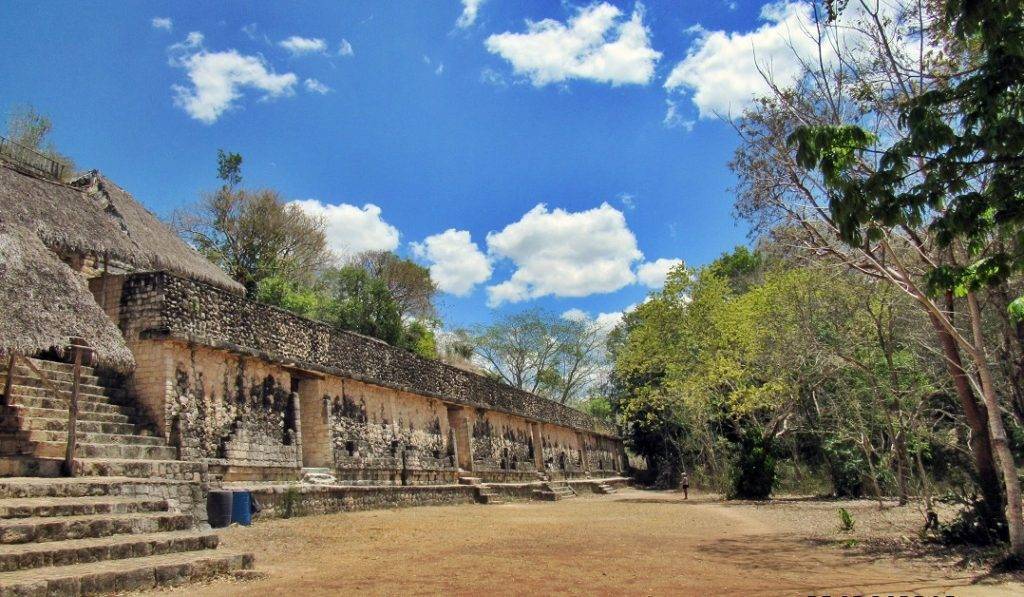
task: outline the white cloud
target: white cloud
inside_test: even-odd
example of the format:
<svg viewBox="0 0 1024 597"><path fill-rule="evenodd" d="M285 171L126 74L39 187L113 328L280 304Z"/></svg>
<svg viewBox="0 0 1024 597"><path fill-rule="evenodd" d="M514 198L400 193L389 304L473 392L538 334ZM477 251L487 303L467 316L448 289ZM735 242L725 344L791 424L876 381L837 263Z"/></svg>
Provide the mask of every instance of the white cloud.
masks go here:
<svg viewBox="0 0 1024 597"><path fill-rule="evenodd" d="M561 317L565 320L582 323L593 323L605 336L609 333L618 325L623 321L624 315L634 310L638 304L631 304L621 311L607 312L603 312L592 318L588 312L578 308L570 309L562 313Z"/></svg>
<svg viewBox="0 0 1024 597"><path fill-rule="evenodd" d="M486 0L461 0L463 7L462 12L456 22L456 26L464 29L470 27L475 23L478 16L479 10Z"/></svg>
<svg viewBox="0 0 1024 597"><path fill-rule="evenodd" d="M691 47L686 58L676 65L665 82L665 87L670 90L689 90L702 118L714 117L718 114L736 113L749 106L754 98L767 94L771 90L760 71L768 72L783 88L795 82L802 72L801 57L811 57L816 51L817 45L808 34L813 28L813 15L811 5L801 0L768 4L763 7L760 16L765 23L755 30L747 33L718 31L704 31Z"/></svg>
<svg viewBox="0 0 1024 597"><path fill-rule="evenodd" d="M497 71L488 67L486 67L481 70L480 77L480 82L500 88L504 88L508 86L505 76Z"/></svg>
<svg viewBox="0 0 1024 597"><path fill-rule="evenodd" d="M647 84L653 77L655 64L663 54L650 47L649 32L643 22L644 12L642 4L637 3L629 20L620 20L623 11L610 4L603 2L582 8L565 23L550 19L535 22L527 20L527 33L507 32L490 36L486 41L487 50L510 61L515 74L526 76L537 86L577 79L608 83L614 86L625 84Z"/></svg>
<svg viewBox="0 0 1024 597"><path fill-rule="evenodd" d="M507 281L488 287L488 303L492 306L550 295L565 297L579 297L615 291L636 281L631 265L642 257L635 236L628 227L621 211L604 202L600 207L580 212L570 212L560 209L550 210L543 204L538 205L523 216L520 220L505 227L502 231L488 233L487 240L489 253L496 258L505 258L512 261L517 269Z"/></svg>
<svg viewBox="0 0 1024 597"><path fill-rule="evenodd" d="M173 27L173 22L171 18L167 17L154 17L151 21L151 25L153 28L160 29L167 31L171 31Z"/></svg>
<svg viewBox="0 0 1024 597"><path fill-rule="evenodd" d="M304 85L308 92L321 94L321 95L329 93L332 89L330 87L316 79L312 78L308 78L304 80Z"/></svg>
<svg viewBox="0 0 1024 597"><path fill-rule="evenodd" d="M653 289L660 289L664 286L668 273L679 264L683 263L681 259L672 259L662 258L654 261L641 264L637 270L637 278L643 284Z"/></svg>
<svg viewBox="0 0 1024 597"><path fill-rule="evenodd" d="M472 240L469 231L449 229L444 232L427 237L422 243L412 243L412 249L415 255L432 263L429 268L431 278L437 285L440 290L457 296L467 296L477 284L485 282L490 278L492 270L489 260Z"/></svg>
<svg viewBox="0 0 1024 597"><path fill-rule="evenodd" d="M617 198L622 204L626 209L633 210L637 208L638 202L635 195L636 194L623 192L617 195Z"/></svg>
<svg viewBox="0 0 1024 597"><path fill-rule="evenodd" d="M241 28L242 32L251 40L255 40L258 28L258 24L254 22L246 25Z"/></svg>
<svg viewBox="0 0 1024 597"><path fill-rule="evenodd" d="M202 47L204 36L198 32L190 32L185 41L173 45L169 48L171 65L185 69L191 86L173 85L175 104L185 110L191 117L207 124L212 124L240 98L245 87L263 92L263 100L293 95L298 78L294 73L277 74L270 69L262 57L245 55L233 50L218 52L209 52Z"/></svg>
<svg viewBox="0 0 1024 597"><path fill-rule="evenodd" d="M687 132L691 132L695 125L695 121L683 117L679 110L678 101L669 98L665 100L667 105L666 113L663 119L663 125L667 128L671 129L676 128L681 128Z"/></svg>
<svg viewBox="0 0 1024 597"><path fill-rule="evenodd" d="M870 39L876 25L864 4L851 2L835 24L824 29L822 50L819 57L818 33L813 4L806 0L782 0L762 6L760 16L764 24L750 32L708 31L698 25L688 31L697 35L685 58L673 68L664 85L667 90L689 92L701 118L740 113L756 99L771 94L771 88L765 80L766 75L779 89L791 87L804 75L804 64L816 64L820 58L828 69L837 63L839 51L852 59L873 60L878 46ZM919 50L915 4L902 0L880 0L871 4L891 38L898 41L892 48L895 58L910 70Z"/></svg>
<svg viewBox="0 0 1024 597"><path fill-rule="evenodd" d="M442 75L444 71L444 67L445 68L443 63L438 63L438 66L436 67L434 71L435 75Z"/></svg>
<svg viewBox="0 0 1024 597"><path fill-rule="evenodd" d="M340 256L350 255L368 250L381 250L392 251L399 246L399 230L381 218L381 208L373 204L366 204L361 208L357 206L345 203L337 205L323 203L317 199L293 200L289 205L297 205L307 214L323 219L328 243L331 250Z"/></svg>
<svg viewBox="0 0 1024 597"><path fill-rule="evenodd" d="M327 48L327 44L323 39L317 38L306 38L299 36L291 36L286 39L279 42L278 45L290 52L293 56L297 56L315 53L321 53L325 52Z"/></svg>
<svg viewBox="0 0 1024 597"><path fill-rule="evenodd" d="M346 39L342 39L339 45L338 54L340 56L346 57L350 57L354 55L354 51L353 47L350 42Z"/></svg>

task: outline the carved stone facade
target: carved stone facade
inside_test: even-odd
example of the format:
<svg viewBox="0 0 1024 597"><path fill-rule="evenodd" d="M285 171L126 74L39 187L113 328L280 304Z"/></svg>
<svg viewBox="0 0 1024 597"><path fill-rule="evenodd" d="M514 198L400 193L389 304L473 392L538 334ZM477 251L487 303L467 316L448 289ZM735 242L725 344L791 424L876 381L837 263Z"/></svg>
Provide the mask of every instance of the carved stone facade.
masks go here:
<svg viewBox="0 0 1024 597"><path fill-rule="evenodd" d="M104 295L105 310L117 320L139 363L132 381L133 392L160 432L177 446L183 459L206 462L226 480L270 481L300 478L302 467L330 468L340 483L355 485L434 485L454 483L461 472L493 481L534 480L541 471L564 477L622 473L624 461L621 443L614 432L583 413L481 376L426 359L368 337L338 330L200 283L161 272L118 276L104 287L121 291L117 304Z"/></svg>

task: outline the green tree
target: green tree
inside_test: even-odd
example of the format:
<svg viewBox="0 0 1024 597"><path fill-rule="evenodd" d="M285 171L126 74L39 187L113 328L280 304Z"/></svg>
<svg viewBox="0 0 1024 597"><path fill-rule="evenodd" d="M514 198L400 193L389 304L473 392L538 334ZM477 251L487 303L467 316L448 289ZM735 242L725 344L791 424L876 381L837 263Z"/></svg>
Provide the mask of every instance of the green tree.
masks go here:
<svg viewBox="0 0 1024 597"><path fill-rule="evenodd" d="M1024 270L1024 92L1024 5L1018 0L948 0L945 15L954 33L952 40L969 57L964 67L944 74L942 80L905 92L898 103L899 136L880 136L866 129L858 122L800 126L790 135L799 165L818 170L830 192L830 207L842 241L855 248L877 242L884 252L896 258L894 269L884 271L891 281L910 292L971 359L987 412L988 434L1001 477L1012 555L1024 558L1024 520L1020 482L1002 418L996 378L989 364L978 292L984 288L997 287ZM891 249L891 230L914 229L924 225L941 250L963 258L929 262L924 275L926 288L916 288L910 270L898 260L899 252ZM949 292L966 299L971 332L963 334L933 298ZM1009 307L1015 311L1024 299L1019 299Z"/></svg>
<svg viewBox="0 0 1024 597"><path fill-rule="evenodd" d="M298 207L284 201L276 191L265 189L252 192L235 187L241 182L240 166L242 159L238 154L226 154L221 150L218 155L218 176L226 183L217 191L205 196L198 207L176 213L174 223L180 234L210 260L222 268L251 293L256 293L261 281L275 276L296 285L311 285L320 270L330 262L332 256L328 250L323 222L306 214Z"/></svg>
<svg viewBox="0 0 1024 597"><path fill-rule="evenodd" d="M355 266L347 266L325 272L322 279L331 302L326 307L325 320L341 329L349 330L380 339L390 344L399 345L403 335L402 319L395 301L383 281L373 277L363 269Z"/></svg>

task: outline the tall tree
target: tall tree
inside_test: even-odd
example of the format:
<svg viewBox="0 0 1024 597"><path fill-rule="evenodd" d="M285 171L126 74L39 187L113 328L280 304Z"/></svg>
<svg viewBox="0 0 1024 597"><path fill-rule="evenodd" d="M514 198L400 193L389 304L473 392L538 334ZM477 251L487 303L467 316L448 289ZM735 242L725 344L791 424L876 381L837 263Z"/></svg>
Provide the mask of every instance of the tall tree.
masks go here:
<svg viewBox="0 0 1024 597"><path fill-rule="evenodd" d="M980 373L987 367L969 336L955 324L955 311L965 308L969 320L975 319L970 299L965 307L951 291L936 298L929 291L927 272L962 262L964 251L944 248L926 222L938 212L900 208L897 194L881 202L877 220L853 226L867 203L867 196L833 204L838 190L828 181L844 166L865 177L880 170L879 154L855 151L870 137L894 142L906 136L901 109L910 100L948 83L950 72L969 72L972 54L952 45L933 10L934 4L879 4L862 0L850 3L841 21L818 18L811 32L819 55L803 62L806 73L791 87L779 86L766 75L773 93L746 112L737 125L742 141L732 165L740 179L737 211L766 236L781 230L780 241L803 248L812 258L833 260L867 276L883 280L911 297L928 319L971 432L970 443L981 489L991 514L1000 518L1002 491L990 428L1000 409L985 407L984 384L971 368ZM826 173L811 167L824 158ZM786 139L800 143L796 152Z"/></svg>
<svg viewBox="0 0 1024 597"><path fill-rule="evenodd" d="M791 133L800 166L818 169L830 193L830 206L841 241L854 248L876 243L878 258L890 257L892 266L874 269L913 296L968 357L974 369L973 381L984 401L991 446L1001 473L1012 554L1024 558L1024 519L1020 481L1001 415L1001 406L984 334L979 291L1005 284L1010 277L1024 270L1024 81L1024 4L1018 0L948 0L945 16L953 27L956 42L969 59L932 82L909 75L905 91L896 97L897 136L883 136L865 127L862 121L804 124ZM939 251L953 258L929 261L923 268L923 284L901 260L900 252L892 249L895 232L925 225ZM965 298L970 331L961 331L935 298L947 294ZM1024 315L1024 298L1014 304ZM922 244L911 236L912 249Z"/></svg>
<svg viewBox="0 0 1024 597"><path fill-rule="evenodd" d="M414 317L422 319L433 319L436 315L436 310L433 302L437 292L437 287L430 277L428 269L412 261L400 257L389 251L366 251L351 257L351 263L366 270L372 277L382 280L389 290L403 317Z"/></svg>
<svg viewBox="0 0 1024 597"><path fill-rule="evenodd" d="M262 280L275 277L294 282L311 283L319 271L331 261L322 221L308 215L295 205L287 204L276 191L265 189L251 192L237 187L241 180L241 156L220 151L218 157L218 175L225 183L219 190L204 197L197 208L176 213L175 224L179 233L209 259L246 287L247 291L254 293Z"/></svg>

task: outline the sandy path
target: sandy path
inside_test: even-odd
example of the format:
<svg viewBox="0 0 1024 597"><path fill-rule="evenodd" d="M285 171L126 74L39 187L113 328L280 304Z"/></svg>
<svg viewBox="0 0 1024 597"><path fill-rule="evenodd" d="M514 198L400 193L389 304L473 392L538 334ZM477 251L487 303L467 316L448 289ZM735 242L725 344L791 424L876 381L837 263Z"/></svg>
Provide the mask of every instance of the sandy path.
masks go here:
<svg viewBox="0 0 1024 597"><path fill-rule="evenodd" d="M478 506L431 507L352 513L269 522L223 532L225 548L254 550L263 579L247 581L225 580L179 590L182 595L263 595L364 593L387 594L585 594L589 595L732 594L784 595L901 593L931 595L1024 595L1024 585L970 585L975 575L920 562L870 557L832 546L812 543L804 526L834 515L834 506L795 505L784 515L770 508L725 504L704 497L683 502L678 494L627 490L613 496L596 496L558 502Z"/></svg>

